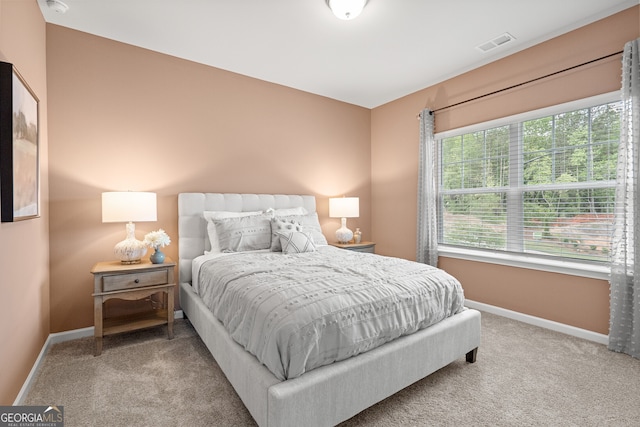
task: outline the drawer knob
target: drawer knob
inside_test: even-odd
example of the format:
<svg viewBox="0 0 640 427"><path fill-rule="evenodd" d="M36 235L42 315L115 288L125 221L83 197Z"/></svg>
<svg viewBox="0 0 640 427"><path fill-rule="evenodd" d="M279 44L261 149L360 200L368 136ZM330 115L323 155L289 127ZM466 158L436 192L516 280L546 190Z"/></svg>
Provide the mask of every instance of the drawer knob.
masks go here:
<svg viewBox="0 0 640 427"><path fill-rule="evenodd" d="M134 281L134 283L138 284L139 283L139 279L136 278Z"/></svg>

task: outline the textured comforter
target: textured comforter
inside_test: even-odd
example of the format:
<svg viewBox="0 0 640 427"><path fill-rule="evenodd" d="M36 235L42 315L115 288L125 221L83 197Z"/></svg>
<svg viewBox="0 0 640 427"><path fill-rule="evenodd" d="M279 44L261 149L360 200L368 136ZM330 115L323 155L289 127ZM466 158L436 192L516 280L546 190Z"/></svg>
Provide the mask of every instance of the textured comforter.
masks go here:
<svg viewBox="0 0 640 427"><path fill-rule="evenodd" d="M309 370L365 352L391 340L427 327L463 310L464 298L460 283L446 272L427 265L400 259L344 250L329 246L320 246L316 252L286 255L281 252L249 252L223 255L201 262L193 288L226 328L233 339L254 355L278 378L283 380L297 377Z"/></svg>

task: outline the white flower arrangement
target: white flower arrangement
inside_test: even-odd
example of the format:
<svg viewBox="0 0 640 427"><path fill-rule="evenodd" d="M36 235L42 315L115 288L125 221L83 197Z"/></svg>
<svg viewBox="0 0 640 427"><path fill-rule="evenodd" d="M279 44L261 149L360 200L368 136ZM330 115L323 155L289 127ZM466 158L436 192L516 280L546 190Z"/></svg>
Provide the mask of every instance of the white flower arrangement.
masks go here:
<svg viewBox="0 0 640 427"><path fill-rule="evenodd" d="M156 249L162 247L169 245L171 242L170 238L163 229L159 229L159 230L151 232L145 235L143 242L148 247Z"/></svg>

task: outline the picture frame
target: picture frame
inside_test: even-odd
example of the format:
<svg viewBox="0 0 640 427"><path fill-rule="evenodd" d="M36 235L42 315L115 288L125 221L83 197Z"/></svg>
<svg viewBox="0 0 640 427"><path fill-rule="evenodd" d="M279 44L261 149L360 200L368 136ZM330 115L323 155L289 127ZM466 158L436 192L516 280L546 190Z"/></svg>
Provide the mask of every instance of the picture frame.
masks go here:
<svg viewBox="0 0 640 427"><path fill-rule="evenodd" d="M40 217L39 121L39 100L12 63L0 62L0 217L1 222L13 222Z"/></svg>

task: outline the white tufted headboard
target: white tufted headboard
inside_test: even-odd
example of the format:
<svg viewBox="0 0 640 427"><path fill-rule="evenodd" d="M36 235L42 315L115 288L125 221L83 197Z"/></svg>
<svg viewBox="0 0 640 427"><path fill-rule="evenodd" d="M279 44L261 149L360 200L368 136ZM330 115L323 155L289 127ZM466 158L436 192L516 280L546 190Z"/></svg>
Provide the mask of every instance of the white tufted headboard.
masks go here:
<svg viewBox="0 0 640 427"><path fill-rule="evenodd" d="M178 197L179 269L179 282L190 282L192 273L191 267L193 259L203 254L205 250L209 250L209 241L207 233L206 221L203 216L203 211L228 211L237 212L265 210L270 208L277 209L303 207L310 213L316 212L316 201L314 196L308 195L284 195L250 194L210 193L180 193Z"/></svg>

